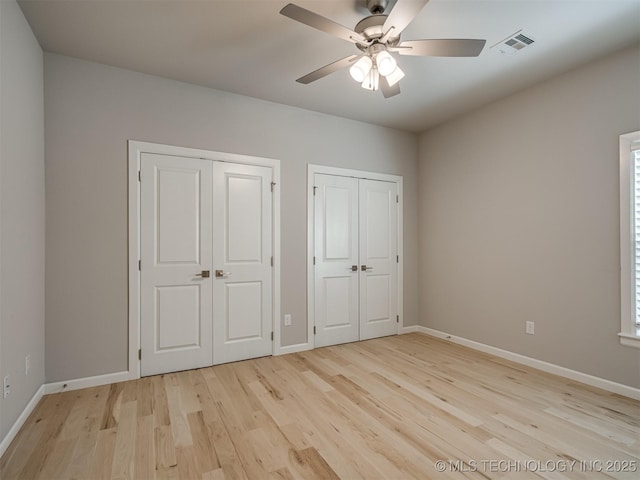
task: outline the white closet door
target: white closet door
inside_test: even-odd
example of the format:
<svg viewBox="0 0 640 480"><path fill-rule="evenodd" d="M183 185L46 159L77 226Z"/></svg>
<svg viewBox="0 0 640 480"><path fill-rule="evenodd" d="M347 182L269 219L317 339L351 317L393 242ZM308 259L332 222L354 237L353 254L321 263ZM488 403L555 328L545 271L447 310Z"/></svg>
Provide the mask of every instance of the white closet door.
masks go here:
<svg viewBox="0 0 640 480"><path fill-rule="evenodd" d="M358 180L354 178L315 174L314 218L315 272L315 299L314 312L316 332L315 345L317 347L355 341L359 339L358 312Z"/></svg>
<svg viewBox="0 0 640 480"><path fill-rule="evenodd" d="M213 203L213 235L214 255L212 276L214 301L213 313L214 337L214 364L264 356L272 354L272 251L272 195L271 190L272 168L220 162L214 164Z"/></svg>
<svg viewBox="0 0 640 480"><path fill-rule="evenodd" d="M397 184L383 181L359 180L359 227L360 299L360 340L396 334L398 309L397 286Z"/></svg>
<svg viewBox="0 0 640 480"><path fill-rule="evenodd" d="M212 161L144 153L141 157L141 347L142 353L141 372L143 376L195 368L210 365L212 358L212 303L211 278L205 277L212 265Z"/></svg>

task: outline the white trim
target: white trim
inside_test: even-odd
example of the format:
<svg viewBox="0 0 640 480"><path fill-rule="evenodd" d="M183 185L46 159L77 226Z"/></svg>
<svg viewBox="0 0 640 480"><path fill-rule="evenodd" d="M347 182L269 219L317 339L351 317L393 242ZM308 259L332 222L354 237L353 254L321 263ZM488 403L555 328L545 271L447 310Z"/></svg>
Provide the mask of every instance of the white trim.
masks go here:
<svg viewBox="0 0 640 480"><path fill-rule="evenodd" d="M140 362L138 358L138 351L140 347L140 277L138 269L138 261L140 257L140 195L138 177L140 166L140 157L142 153L169 155L268 167L272 169L272 179L276 184L273 197L273 249L274 257L273 280L273 330L274 336L272 354L277 355L281 350L280 344L281 278L280 219L280 160L273 159L160 144L128 140L128 190L129 238L128 249L129 291L129 330L128 379L140 379Z"/></svg>
<svg viewBox="0 0 640 480"><path fill-rule="evenodd" d="M309 345L315 346L315 341L313 333L313 328L315 324L314 311L315 294L314 289L314 267L313 263L314 249L314 196L313 191L315 174L323 174L362 179L383 181L396 183L398 198L397 208L398 220L397 227L398 231L397 244L399 259L397 270L398 276L397 285L398 313L400 320L397 326L397 334L403 333L404 325L403 307L404 303L403 288L403 266L404 262L403 249L403 177L401 176L327 166L308 164L307 187L307 341Z"/></svg>
<svg viewBox="0 0 640 480"><path fill-rule="evenodd" d="M311 350L313 349L313 345L307 342L308 343L302 343L284 346L280 347L276 355L282 355L300 352Z"/></svg>
<svg viewBox="0 0 640 480"><path fill-rule="evenodd" d="M634 241L632 228L633 222L633 201L631 161L631 154L632 146L640 140L640 131L619 135L619 164L620 186L620 256L621 316L620 343L625 346L640 348L640 336L638 336L638 330L635 325L635 274L633 266L634 262Z"/></svg>
<svg viewBox="0 0 640 480"><path fill-rule="evenodd" d="M307 343L312 350L315 346L315 340L313 330L315 324L314 317L314 274L315 274L313 261L314 251L314 182L315 167L309 163L308 167L307 184Z"/></svg>
<svg viewBox="0 0 640 480"><path fill-rule="evenodd" d="M41 385L35 393L24 409L0 443L0 458L4 454L28 418L34 410L45 393L45 386Z"/></svg>
<svg viewBox="0 0 640 480"><path fill-rule="evenodd" d="M421 331L419 329L424 327L421 327L417 325L412 325L410 326L402 326L400 329L399 334L403 334L414 333Z"/></svg>
<svg viewBox="0 0 640 480"><path fill-rule="evenodd" d="M397 245L399 260L397 264L397 306L399 318L400 320L397 326L397 331L398 335L404 328L404 291L403 276L404 268L403 241L404 235L403 212L403 177L399 176L396 181L397 185L398 202L397 205L397 226L398 230Z"/></svg>
<svg viewBox="0 0 640 480"><path fill-rule="evenodd" d="M128 141L128 240L128 316L129 334L128 357L128 370L130 379L140 378L140 364L137 353L140 346L139 330L140 326L140 273L138 269L138 261L140 257L140 233L139 229L140 217L140 198L138 176L140 169L140 155L146 144L133 141Z"/></svg>
<svg viewBox="0 0 640 480"><path fill-rule="evenodd" d="M45 395L57 393L110 384L127 381L130 380L130 371L123 371L114 373L100 375L64 381L48 383L43 385Z"/></svg>
<svg viewBox="0 0 640 480"><path fill-rule="evenodd" d="M461 337L453 335L437 330L422 326L418 326L418 332L442 339L502 358L530 367L579 382L614 393L628 397L633 399L640 400L640 389L608 380L547 362L522 355Z"/></svg>
<svg viewBox="0 0 640 480"><path fill-rule="evenodd" d="M617 335L621 338L619 338L621 344L625 346L640 348L640 337L636 335L630 334L620 333Z"/></svg>

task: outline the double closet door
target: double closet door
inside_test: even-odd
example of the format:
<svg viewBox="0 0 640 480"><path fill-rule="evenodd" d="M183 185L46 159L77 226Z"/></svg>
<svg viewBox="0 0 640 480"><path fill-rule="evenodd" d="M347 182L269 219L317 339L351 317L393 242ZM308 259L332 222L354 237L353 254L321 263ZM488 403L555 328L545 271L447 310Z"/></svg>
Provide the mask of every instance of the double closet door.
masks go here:
<svg viewBox="0 0 640 480"><path fill-rule="evenodd" d="M141 265L141 372L143 376L208 366L222 363L272 354L272 215L272 168L192 158L144 153L141 157L140 237Z"/></svg>
<svg viewBox="0 0 640 480"><path fill-rule="evenodd" d="M315 347L325 346L396 334L398 317L398 232L397 183L316 173L314 179L314 299Z"/></svg>

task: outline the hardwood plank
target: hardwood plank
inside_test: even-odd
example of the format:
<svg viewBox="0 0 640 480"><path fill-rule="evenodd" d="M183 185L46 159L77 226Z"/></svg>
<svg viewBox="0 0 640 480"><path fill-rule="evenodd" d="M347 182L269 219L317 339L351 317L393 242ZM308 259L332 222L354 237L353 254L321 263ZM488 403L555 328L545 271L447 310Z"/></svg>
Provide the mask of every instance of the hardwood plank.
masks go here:
<svg viewBox="0 0 640 480"><path fill-rule="evenodd" d="M116 441L117 429L113 428L100 430L98 433L96 447L89 477L96 480L107 480L111 478L111 470L113 463L113 459Z"/></svg>
<svg viewBox="0 0 640 480"><path fill-rule="evenodd" d="M155 477L155 452L154 429L154 420L153 415L137 416L136 425L135 454L135 477L141 479L146 479L153 480Z"/></svg>
<svg viewBox="0 0 640 480"><path fill-rule="evenodd" d="M201 472L207 472L219 469L220 465L217 454L213 445L213 436L205 423L202 411L188 413L188 419L190 430L193 436L194 448L198 462L198 467Z"/></svg>
<svg viewBox="0 0 640 480"><path fill-rule="evenodd" d="M155 461L156 470L162 471L176 466L177 462L173 436L171 427L166 425L156 426L154 433Z"/></svg>
<svg viewBox="0 0 640 480"><path fill-rule="evenodd" d="M122 404L114 449L112 472L111 478L115 480L126 480L134 478L134 465L135 445L137 425L137 405L135 401L130 401Z"/></svg>
<svg viewBox="0 0 640 480"><path fill-rule="evenodd" d="M182 402L181 387L167 384L166 387L166 391L171 427L176 448L177 447L193 445L193 439L189 427L186 414L183 408Z"/></svg>
<svg viewBox="0 0 640 480"><path fill-rule="evenodd" d="M111 384L102 420L101 430L106 430L117 426L118 422L121 402L124 389L124 382Z"/></svg>

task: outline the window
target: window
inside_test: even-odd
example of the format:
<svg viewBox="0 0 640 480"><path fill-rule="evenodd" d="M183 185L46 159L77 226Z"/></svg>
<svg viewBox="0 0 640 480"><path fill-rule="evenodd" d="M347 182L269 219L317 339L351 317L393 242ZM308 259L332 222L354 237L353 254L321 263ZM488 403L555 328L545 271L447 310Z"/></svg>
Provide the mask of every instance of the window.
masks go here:
<svg viewBox="0 0 640 480"><path fill-rule="evenodd" d="M620 340L623 345L632 346L640 348L640 131L620 136L620 235L621 247L620 251L621 259L621 323Z"/></svg>

